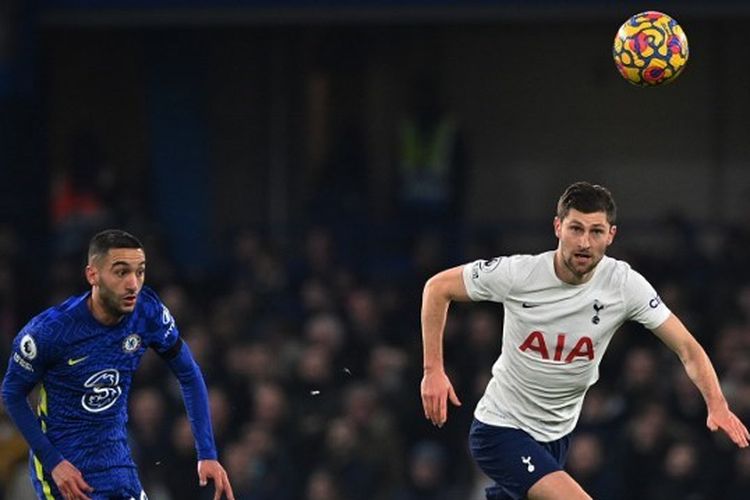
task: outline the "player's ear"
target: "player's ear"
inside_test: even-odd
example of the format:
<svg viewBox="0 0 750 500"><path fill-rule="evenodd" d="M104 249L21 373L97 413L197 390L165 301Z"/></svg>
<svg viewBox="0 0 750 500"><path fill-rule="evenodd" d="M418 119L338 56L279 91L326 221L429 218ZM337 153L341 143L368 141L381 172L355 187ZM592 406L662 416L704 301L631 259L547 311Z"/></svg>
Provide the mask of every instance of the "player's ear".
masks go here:
<svg viewBox="0 0 750 500"><path fill-rule="evenodd" d="M608 239L608 245L612 244L614 239L617 232L617 227L616 225L612 225L609 230Z"/></svg>
<svg viewBox="0 0 750 500"><path fill-rule="evenodd" d="M96 281L98 270L94 265L88 264L85 269L85 275L88 283L92 286L96 285Z"/></svg>
<svg viewBox="0 0 750 500"><path fill-rule="evenodd" d="M561 226L562 222L560 218L556 216L553 221L553 225L555 234L555 236L559 239L561 235Z"/></svg>

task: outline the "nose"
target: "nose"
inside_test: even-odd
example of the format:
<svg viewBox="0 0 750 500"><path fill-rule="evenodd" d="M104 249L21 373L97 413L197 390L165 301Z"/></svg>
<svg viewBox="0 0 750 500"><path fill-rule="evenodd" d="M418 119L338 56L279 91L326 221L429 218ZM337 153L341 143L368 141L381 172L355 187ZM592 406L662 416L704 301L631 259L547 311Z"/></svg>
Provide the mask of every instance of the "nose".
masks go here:
<svg viewBox="0 0 750 500"><path fill-rule="evenodd" d="M588 232L583 232L579 240L579 246L583 249L588 249L590 246L590 236Z"/></svg>
<svg viewBox="0 0 750 500"><path fill-rule="evenodd" d="M134 292L134 291L138 290L138 281L139 281L135 274L136 273L132 273L130 274L129 274L126 281L125 282L126 289L130 292Z"/></svg>

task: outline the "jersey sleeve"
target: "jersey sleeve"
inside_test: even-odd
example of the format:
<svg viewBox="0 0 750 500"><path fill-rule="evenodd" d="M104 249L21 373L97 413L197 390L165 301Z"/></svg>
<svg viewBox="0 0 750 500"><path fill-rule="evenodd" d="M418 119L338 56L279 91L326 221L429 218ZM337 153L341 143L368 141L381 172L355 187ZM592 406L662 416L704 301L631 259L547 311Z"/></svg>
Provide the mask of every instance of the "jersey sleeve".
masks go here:
<svg viewBox="0 0 750 500"><path fill-rule="evenodd" d="M184 402L195 440L198 460L215 460L217 456L216 446L212 430L208 393L202 373L195 361L187 343L179 342L177 347L179 352L166 361L178 380L182 390Z"/></svg>
<svg viewBox="0 0 750 500"><path fill-rule="evenodd" d="M37 317L24 327L14 340L8 367L0 390L7 412L41 462L45 470L50 471L64 459L43 432L27 400L27 396L44 375L55 356L53 341L49 339L50 334L43 321Z"/></svg>
<svg viewBox="0 0 750 500"><path fill-rule="evenodd" d="M630 269L624 286L624 290L627 318L639 322L645 327L651 330L661 325L670 316L671 312L668 307L664 304L658 294L650 283L639 273L634 270Z"/></svg>
<svg viewBox="0 0 750 500"><path fill-rule="evenodd" d="M42 378L54 356L53 347L49 341L49 334L48 329L38 317L31 321L18 333L13 342L8 369L6 376L22 381L32 388Z"/></svg>
<svg viewBox="0 0 750 500"><path fill-rule="evenodd" d="M463 266L463 280L469 298L473 301L486 301L503 302L511 290L513 279L512 259L508 257L497 257L487 260L478 260Z"/></svg>
<svg viewBox="0 0 750 500"><path fill-rule="evenodd" d="M143 296L146 320L146 344L155 350L159 353L163 353L173 347L179 339L179 331L174 319L166 306L161 302L156 293L149 289L145 289L141 292Z"/></svg>

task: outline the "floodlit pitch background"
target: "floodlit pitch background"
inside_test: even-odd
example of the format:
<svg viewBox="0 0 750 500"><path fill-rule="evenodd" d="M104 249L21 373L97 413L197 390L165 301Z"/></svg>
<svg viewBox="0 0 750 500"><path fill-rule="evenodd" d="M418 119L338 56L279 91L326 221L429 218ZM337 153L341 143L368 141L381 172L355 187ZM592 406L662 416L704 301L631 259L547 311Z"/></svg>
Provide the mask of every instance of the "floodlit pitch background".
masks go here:
<svg viewBox="0 0 750 500"><path fill-rule="evenodd" d="M229 375L265 355L291 373L260 376L274 384L288 426L296 426L305 412L321 412L316 437L319 448L290 479L289 498L365 498L346 491L374 491L382 498L410 498L416 487L409 460L428 457L433 471L448 466L433 498L481 498L482 482L460 444L490 360L460 381L463 404L447 430L433 431L419 418L419 287L430 271L501 253L543 251L555 245L551 224L556 198L568 183L583 179L608 185L620 206L619 232L611 254L628 259L648 276L718 361L729 394L748 423L750 404L747 363L740 358L748 349L747 261L750 254L750 67L747 63L749 9L740 1L660 3L539 2L483 1L327 1L159 1L11 0L0 5L0 206L2 290L1 353L6 360L11 339L30 316L86 284L79 276L86 239L98 224L118 224L144 237L149 253L149 280L175 308L177 323L207 351L203 367L224 398L230 427L220 442L239 489L250 494L271 480L248 473L259 463L286 477L258 457L257 374L249 367L238 387ZM601 405L634 405L595 433L600 463L588 480L616 500L612 485L634 484L633 472L608 461L639 422L661 418L634 408L649 399L630 388L627 371L646 378L643 386L680 376L669 354L632 327L605 358ZM632 87L617 74L611 52L615 31L631 14L651 8L665 11L681 24L691 45L688 65L674 84L654 89ZM372 484L346 480L325 447L356 440L358 430L346 426L346 389L362 383L379 394L378 361L404 386L377 403L389 422L402 469L370 468ZM448 117L457 125L450 184L439 203L416 208L400 195L401 123L427 101L435 121ZM667 477L685 461L670 443L689 443L698 462L676 481L708 493L750 482L750 458L702 432L698 416L682 440L660 426L653 436L663 448L646 455L654 478ZM329 385L299 382L310 345L317 342L309 324L323 311L330 314L340 331L321 329L346 347L319 358L331 366ZM61 180L82 174L99 202L95 218L68 218L53 211ZM498 325L470 308L458 308L449 367L459 372L474 352L456 339L473 331L497 333ZM158 472L171 456L138 463L151 487L150 498L178 498ZM167 406L154 423L171 432L175 401L157 393L147 404ZM9 465L0 491L22 491L23 472ZM287 458L299 450L272 430L263 435ZM358 337L358 323L377 322L377 338ZM667 409L665 428L685 424L684 415ZM267 335L259 325L281 321L290 320ZM497 356L497 335L481 351ZM658 394L661 401L679 397L674 387ZM147 360L143 377L161 373Z"/></svg>

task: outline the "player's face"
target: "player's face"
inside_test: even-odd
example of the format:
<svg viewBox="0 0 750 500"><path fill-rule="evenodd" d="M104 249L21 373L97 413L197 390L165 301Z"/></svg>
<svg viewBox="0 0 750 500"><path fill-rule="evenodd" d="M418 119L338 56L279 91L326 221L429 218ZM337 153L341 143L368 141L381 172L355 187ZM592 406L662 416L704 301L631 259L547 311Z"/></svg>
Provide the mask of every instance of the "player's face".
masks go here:
<svg viewBox="0 0 750 500"><path fill-rule="evenodd" d="M144 283L146 262L144 250L140 249L121 248L123 249L110 249L107 255L92 263L86 269L87 278L92 286L92 297L105 314L112 318L118 318L133 311L135 308L137 297Z"/></svg>
<svg viewBox="0 0 750 500"><path fill-rule="evenodd" d="M616 226L610 225L605 212L583 213L572 208L562 220L556 217L554 221L555 234L558 238L559 243L555 258L555 271L563 281L574 284L586 282L590 277L593 270L603 257L607 248L613 241L616 231Z"/></svg>

